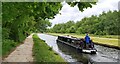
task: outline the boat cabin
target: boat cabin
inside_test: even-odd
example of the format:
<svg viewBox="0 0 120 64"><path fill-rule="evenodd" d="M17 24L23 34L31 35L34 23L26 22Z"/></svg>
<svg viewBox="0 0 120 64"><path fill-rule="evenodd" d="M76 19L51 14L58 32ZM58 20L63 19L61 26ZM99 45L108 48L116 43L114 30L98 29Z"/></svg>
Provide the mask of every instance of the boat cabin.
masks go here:
<svg viewBox="0 0 120 64"><path fill-rule="evenodd" d="M75 38L64 36L58 36L58 39L63 41L69 43L69 44L78 45L81 39L77 38Z"/></svg>

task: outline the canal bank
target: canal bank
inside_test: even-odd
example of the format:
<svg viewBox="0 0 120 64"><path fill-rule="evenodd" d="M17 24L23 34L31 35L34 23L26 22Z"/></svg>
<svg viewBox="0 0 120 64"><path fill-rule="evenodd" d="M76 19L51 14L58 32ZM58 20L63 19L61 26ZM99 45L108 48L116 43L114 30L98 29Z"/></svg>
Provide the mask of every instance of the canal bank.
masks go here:
<svg viewBox="0 0 120 64"><path fill-rule="evenodd" d="M38 34L34 34L33 37L34 44L33 47L33 51L34 61L37 62L65 62L63 58L60 57L57 53L52 50L52 47L48 46L45 42L45 41L41 39L36 35ZM65 64L67 64L66 62Z"/></svg>
<svg viewBox="0 0 120 64"><path fill-rule="evenodd" d="M118 39L110 38L105 38L95 37L91 36L91 38L96 45L99 45L112 48L119 49L120 51L120 46L118 42L119 40ZM47 33L47 34L55 36L59 36L64 35L62 36L68 35L79 38L84 38L83 34L81 37L81 35L73 34L67 34L53 33Z"/></svg>

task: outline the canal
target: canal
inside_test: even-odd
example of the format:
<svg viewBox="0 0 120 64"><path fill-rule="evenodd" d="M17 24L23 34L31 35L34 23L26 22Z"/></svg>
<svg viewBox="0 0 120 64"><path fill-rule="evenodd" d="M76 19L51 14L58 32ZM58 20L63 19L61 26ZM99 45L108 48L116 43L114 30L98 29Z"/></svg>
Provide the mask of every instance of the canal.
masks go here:
<svg viewBox="0 0 120 64"><path fill-rule="evenodd" d="M57 52L62 58L68 62L77 62L85 64L85 63L89 63L102 62L120 62L120 59L118 57L120 50L115 49L102 46L98 45L95 45L96 50L97 48L97 53L95 54L89 54L81 53L73 48L70 47L61 43L56 42L57 37L55 36L44 34L38 34L39 38L40 38L44 40L45 40L45 41L49 46L53 48L53 50Z"/></svg>

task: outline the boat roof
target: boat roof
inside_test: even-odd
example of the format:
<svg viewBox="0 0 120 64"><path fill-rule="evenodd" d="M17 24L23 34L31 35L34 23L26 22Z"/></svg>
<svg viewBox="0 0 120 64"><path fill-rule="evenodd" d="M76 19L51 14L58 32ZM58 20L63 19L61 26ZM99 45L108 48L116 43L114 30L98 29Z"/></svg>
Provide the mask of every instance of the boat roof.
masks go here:
<svg viewBox="0 0 120 64"><path fill-rule="evenodd" d="M75 38L67 36L57 36L59 37L66 38L74 40L80 40L80 38Z"/></svg>

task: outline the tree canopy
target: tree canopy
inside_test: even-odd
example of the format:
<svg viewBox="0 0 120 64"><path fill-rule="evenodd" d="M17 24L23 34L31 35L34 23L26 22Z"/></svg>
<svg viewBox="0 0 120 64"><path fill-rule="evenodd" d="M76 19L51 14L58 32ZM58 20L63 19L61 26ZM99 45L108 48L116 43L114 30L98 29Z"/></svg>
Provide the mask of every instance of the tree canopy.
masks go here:
<svg viewBox="0 0 120 64"><path fill-rule="evenodd" d="M27 36L29 33L35 31L35 32L38 31L42 32L45 31L48 26L50 26L50 22L48 20L44 20L47 18L51 18L60 11L57 11L61 8L61 4L59 3L51 3L37 2L33 3L27 2L29 3L25 2L21 3L22 2L3 2L2 5L2 12L3 10L2 19L3 34L3 38L11 38L16 41L23 41L24 38L23 37Z"/></svg>
<svg viewBox="0 0 120 64"><path fill-rule="evenodd" d="M60 10L62 6L61 2L2 2L2 34L3 40L5 39L9 39L20 42L24 40L26 36L33 32L45 32L48 26L51 26L51 23L46 19L50 19L54 18L54 16L58 13L59 13ZM77 3L80 10L81 12L83 9L84 8L91 7L92 4L95 4L90 2L86 3L83 3L77 2L74 4L75 3L71 3L69 2L70 5L75 6ZM70 28L71 29L67 31L70 32L75 32L71 30L74 29L74 26ZM63 31L65 30L60 30ZM66 27L68 27L67 25Z"/></svg>

